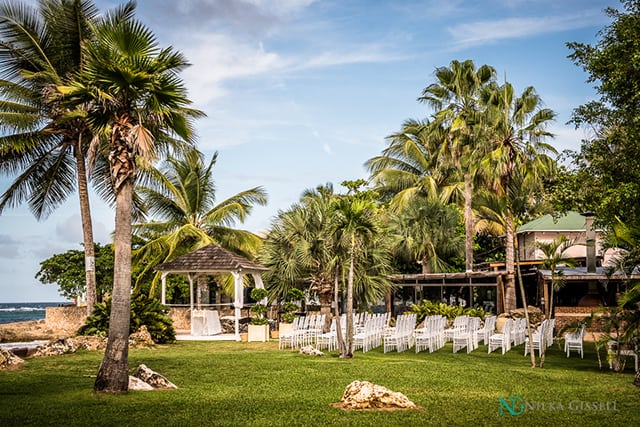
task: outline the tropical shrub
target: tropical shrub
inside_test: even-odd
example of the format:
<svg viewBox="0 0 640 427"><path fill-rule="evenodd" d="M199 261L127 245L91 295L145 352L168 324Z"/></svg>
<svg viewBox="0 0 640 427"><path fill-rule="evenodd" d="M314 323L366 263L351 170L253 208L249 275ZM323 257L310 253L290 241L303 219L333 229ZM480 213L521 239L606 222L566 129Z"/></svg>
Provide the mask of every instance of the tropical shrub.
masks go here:
<svg viewBox="0 0 640 427"><path fill-rule="evenodd" d="M417 320L419 323L423 321L425 317L432 315L440 315L445 316L448 320L452 320L456 317L462 315L466 315L475 317L479 317L484 320L486 313L482 308L472 308L474 307L465 308L460 305L452 305L441 302L434 302L427 300L423 300L421 304L413 304L411 312L417 314Z"/></svg>
<svg viewBox="0 0 640 427"><path fill-rule="evenodd" d="M167 343L175 341L175 332L172 321L166 314L168 309L160 303L157 299L153 299L141 294L132 296L131 306L130 333L137 331L143 325L146 327L155 343ZM111 298L104 302L95 304L92 315L88 317L85 324L78 330L78 334L83 335L108 336L109 320L111 309Z"/></svg>

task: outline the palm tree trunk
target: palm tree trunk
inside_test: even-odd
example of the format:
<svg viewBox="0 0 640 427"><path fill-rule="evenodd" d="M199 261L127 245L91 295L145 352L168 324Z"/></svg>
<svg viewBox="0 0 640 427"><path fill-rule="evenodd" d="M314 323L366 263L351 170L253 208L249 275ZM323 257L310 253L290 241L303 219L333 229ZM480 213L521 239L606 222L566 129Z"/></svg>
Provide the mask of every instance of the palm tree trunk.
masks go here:
<svg viewBox="0 0 640 427"><path fill-rule="evenodd" d="M318 292L318 296L320 304L320 313L325 315L326 320L323 329L326 330L327 326L330 325L331 317L331 304L333 300L333 287L331 283L327 283L324 279L323 282Z"/></svg>
<svg viewBox="0 0 640 427"><path fill-rule="evenodd" d="M353 358L353 291L354 269L354 245L352 244L350 259L350 264L348 276L347 293L347 302L346 339L346 350L347 352L345 357L349 358Z"/></svg>
<svg viewBox="0 0 640 427"><path fill-rule="evenodd" d="M515 233L515 229L513 217L509 210L505 215L506 248L505 265L506 274L505 279L505 311L510 311L517 308L515 285L514 258L515 246L514 237Z"/></svg>
<svg viewBox="0 0 640 427"><path fill-rule="evenodd" d="M521 273L519 252L517 249L517 240L515 243L515 252L518 276L518 281L524 308L524 311L527 328L527 334L530 345L530 353L531 367L534 368L536 367L535 353L533 349L533 334L529 318L527 300L523 282Z"/></svg>
<svg viewBox="0 0 640 427"><path fill-rule="evenodd" d="M464 209L465 231L465 267L467 272L471 272L473 269L473 223L472 200L473 185L472 183L470 174L466 173L464 176Z"/></svg>
<svg viewBox="0 0 640 427"><path fill-rule="evenodd" d="M79 197L84 246L85 262L86 297L87 311L87 316L91 316L94 305L97 301L95 265L95 256L94 239L92 227L92 222L89 197L88 192L87 176L82 145L82 136L79 136L75 152L77 167L78 191Z"/></svg>
<svg viewBox="0 0 640 427"><path fill-rule="evenodd" d="M132 180L128 180L121 185L116 197L116 210L115 233L114 283L112 295L112 306L110 315L109 332L106 350L94 386L94 391L115 392L126 392L128 388L128 341L130 322L131 265L131 207L133 184Z"/></svg>
<svg viewBox="0 0 640 427"><path fill-rule="evenodd" d="M130 323L130 301L132 281L131 241L132 223L132 201L135 172L135 159L128 144L130 123L126 114L116 121L111 136L111 151L109 155L111 175L115 194L115 204L116 208L114 245L115 249L114 264L114 275L108 340L103 359L98 372L94 386L94 391L113 392L126 392L128 388L128 342Z"/></svg>
<svg viewBox="0 0 640 427"><path fill-rule="evenodd" d="M339 278L337 270L334 279L334 293L335 307L336 331L339 353L340 351L340 357L345 357L347 353L344 338L342 334L342 328L340 320L339 297Z"/></svg>

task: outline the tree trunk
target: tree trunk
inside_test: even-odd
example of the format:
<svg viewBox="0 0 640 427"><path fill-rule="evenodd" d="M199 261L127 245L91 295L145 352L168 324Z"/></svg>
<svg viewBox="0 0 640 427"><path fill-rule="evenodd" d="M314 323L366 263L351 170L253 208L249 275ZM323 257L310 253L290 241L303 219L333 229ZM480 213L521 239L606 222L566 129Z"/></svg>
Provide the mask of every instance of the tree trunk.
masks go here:
<svg viewBox="0 0 640 427"><path fill-rule="evenodd" d="M355 258L353 253L354 249L353 244L350 259L350 264L348 276L347 291L347 299L346 340L346 358L353 358L353 291L354 269L354 258Z"/></svg>
<svg viewBox="0 0 640 427"><path fill-rule="evenodd" d="M112 295L112 306L110 315L109 332L106 350L94 386L94 391L111 392L126 392L128 388L128 342L130 322L131 265L131 232L133 179L124 181L116 195L116 214L114 247L115 245L114 274L114 283Z"/></svg>
<svg viewBox="0 0 640 427"><path fill-rule="evenodd" d="M474 235L473 224L472 199L473 184L472 183L470 174L466 173L464 176L464 210L465 232L465 267L467 272L473 271L473 233Z"/></svg>
<svg viewBox="0 0 640 427"><path fill-rule="evenodd" d="M108 340L103 359L98 372L94 386L94 390L98 392L126 392L128 388L128 342L130 322L131 276L132 278L131 261L132 203L133 190L135 179L135 158L128 143L130 125L127 113L115 119L111 136L109 157L110 165L110 172L115 195L115 204L116 208L114 245L115 249L114 266L114 275Z"/></svg>
<svg viewBox="0 0 640 427"><path fill-rule="evenodd" d="M342 328L340 320L339 287L339 279L337 271L334 278L334 293L335 307L336 331L339 353L340 351L340 357L345 357L347 353L344 338L342 334Z"/></svg>
<svg viewBox="0 0 640 427"><path fill-rule="evenodd" d="M515 247L515 242L514 238L515 232L515 228L512 213L508 211L505 217L506 245L505 270L506 270L505 281L505 311L510 311L517 308L515 285L514 257Z"/></svg>
<svg viewBox="0 0 640 427"><path fill-rule="evenodd" d="M518 281L524 308L524 311L527 328L527 335L529 340L530 346L530 353L531 367L534 368L536 367L535 353L533 349L533 334L530 323L529 318L527 300L523 282L521 274L519 253L516 249L515 253L516 255L517 270L518 274ZM517 248L517 241L516 246Z"/></svg>
<svg viewBox="0 0 640 427"><path fill-rule="evenodd" d="M91 315L97 299L95 265L95 253L91 214L87 180L87 174L85 166L84 153L82 149L82 137L80 134L75 150L77 173L78 189L83 236L85 260L86 303L87 305L87 316Z"/></svg>
<svg viewBox="0 0 640 427"><path fill-rule="evenodd" d="M333 299L333 286L329 283L323 283L318 292L318 296L320 304L320 313L325 315L325 325L322 326L325 331L330 324L331 320L331 306Z"/></svg>

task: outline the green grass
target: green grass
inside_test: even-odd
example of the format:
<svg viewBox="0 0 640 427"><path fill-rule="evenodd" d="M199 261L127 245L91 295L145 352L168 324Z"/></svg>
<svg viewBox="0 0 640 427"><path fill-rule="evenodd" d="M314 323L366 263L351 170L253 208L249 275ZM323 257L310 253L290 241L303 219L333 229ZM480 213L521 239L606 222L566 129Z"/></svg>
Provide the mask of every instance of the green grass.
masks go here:
<svg viewBox="0 0 640 427"><path fill-rule="evenodd" d="M142 363L166 376L180 388L173 391L133 392L122 395L93 394L92 386L102 355L97 352L84 352L55 357L31 359L18 370L0 372L0 426L28 425L85 426L201 426L333 426L512 425L640 425L640 388L632 385L633 375L630 369L623 374L599 371L593 346L587 343L584 360L574 355L569 359L555 346L549 349L545 369L531 369L520 345L504 356L497 352L488 355L484 346L472 353L451 354L451 344L436 353L383 353L381 348L365 354L357 352L352 360L339 359L335 353L322 357L303 356L289 350L277 350L277 343L181 342L160 348L131 350L130 356L131 369ZM346 411L332 407L332 403L339 401L346 385L354 380L367 380L405 394L422 409L409 411ZM519 395L527 402L541 402L565 405L564 410L526 410L521 416L499 415L499 399ZM567 407L571 401L592 402L616 402L616 411L572 410Z"/></svg>

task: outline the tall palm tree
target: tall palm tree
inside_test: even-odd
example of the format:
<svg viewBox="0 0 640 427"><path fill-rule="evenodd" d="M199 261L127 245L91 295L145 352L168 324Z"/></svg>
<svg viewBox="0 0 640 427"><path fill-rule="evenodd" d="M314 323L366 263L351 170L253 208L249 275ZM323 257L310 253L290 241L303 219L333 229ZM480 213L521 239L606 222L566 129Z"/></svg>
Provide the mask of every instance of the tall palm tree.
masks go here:
<svg viewBox="0 0 640 427"><path fill-rule="evenodd" d="M540 185L544 177L552 174L555 169L555 162L548 154L556 154L556 150L543 140L553 136L545 127L554 119L555 114L552 110L541 107L541 100L533 87L527 87L520 96L516 96L512 85L506 81L501 87L494 83L485 86L482 92L482 100L486 108L484 116L488 135L486 150L480 161L485 185L499 197L508 198L513 194L520 192L515 188L516 184L522 188L534 188ZM516 309L515 282L515 261L514 246L515 229L514 217L520 213L512 211L513 203L507 203L504 220L506 237L506 282L505 297L507 310Z"/></svg>
<svg viewBox="0 0 640 427"><path fill-rule="evenodd" d="M495 70L486 64L476 69L475 64L470 59L462 62L453 60L448 67L440 67L436 69L435 75L437 82L430 85L423 89L422 96L417 100L428 103L436 110L435 119L441 123L448 130L446 139L442 140L440 148L447 166L456 168L463 173L464 193L465 247L465 266L467 271L473 271L473 245L474 223L472 208L473 190L473 185L479 165L478 160L484 152L482 111L483 107L480 102L480 94L483 88L493 81L495 77Z"/></svg>
<svg viewBox="0 0 640 427"><path fill-rule="evenodd" d="M213 243L246 256L255 256L261 243L260 237L248 231L231 228L238 221L242 223L251 212L253 205L266 205L266 193L262 187L256 187L243 191L217 203L213 169L217 162L217 151L206 165L203 156L199 151L192 149L185 152L183 156L169 157L160 168L151 168L145 171L147 178L145 184L137 185L136 190L148 210L149 215L158 220L134 225L134 234L147 239L147 243L134 251L133 263L143 266L139 278L155 266L181 255ZM153 285L149 295L155 294Z"/></svg>
<svg viewBox="0 0 640 427"><path fill-rule="evenodd" d="M93 234L87 180L86 159L87 147L92 135L84 119L65 115L65 109L55 96L55 87L69 81L83 66L82 46L94 38L90 23L99 21L97 9L91 0L41 0L36 8L17 2L4 2L0 4L0 61L2 72L0 110L0 121L3 131L0 137L0 172L19 175L0 198L0 210L27 202L37 220L45 219L78 188L84 243L87 314L90 314L96 299ZM129 2L114 11L113 15L124 19L134 13L134 3Z"/></svg>
<svg viewBox="0 0 640 427"><path fill-rule="evenodd" d="M160 49L152 32L135 19L108 19L100 25L95 27L96 41L86 46L86 67L77 79L58 88L63 98L73 105L79 106L77 114L84 113L95 134L104 138L95 142L105 141L112 187L115 197L115 250L114 283L108 343L94 386L95 391L123 392L128 388L128 339L130 308L131 272L132 197L138 169L154 160L159 154L167 151L176 140L174 136L188 142L193 141L192 120L203 114L188 107L190 102L178 73L188 65L183 55L170 48ZM81 108L88 105L91 109Z"/></svg>

